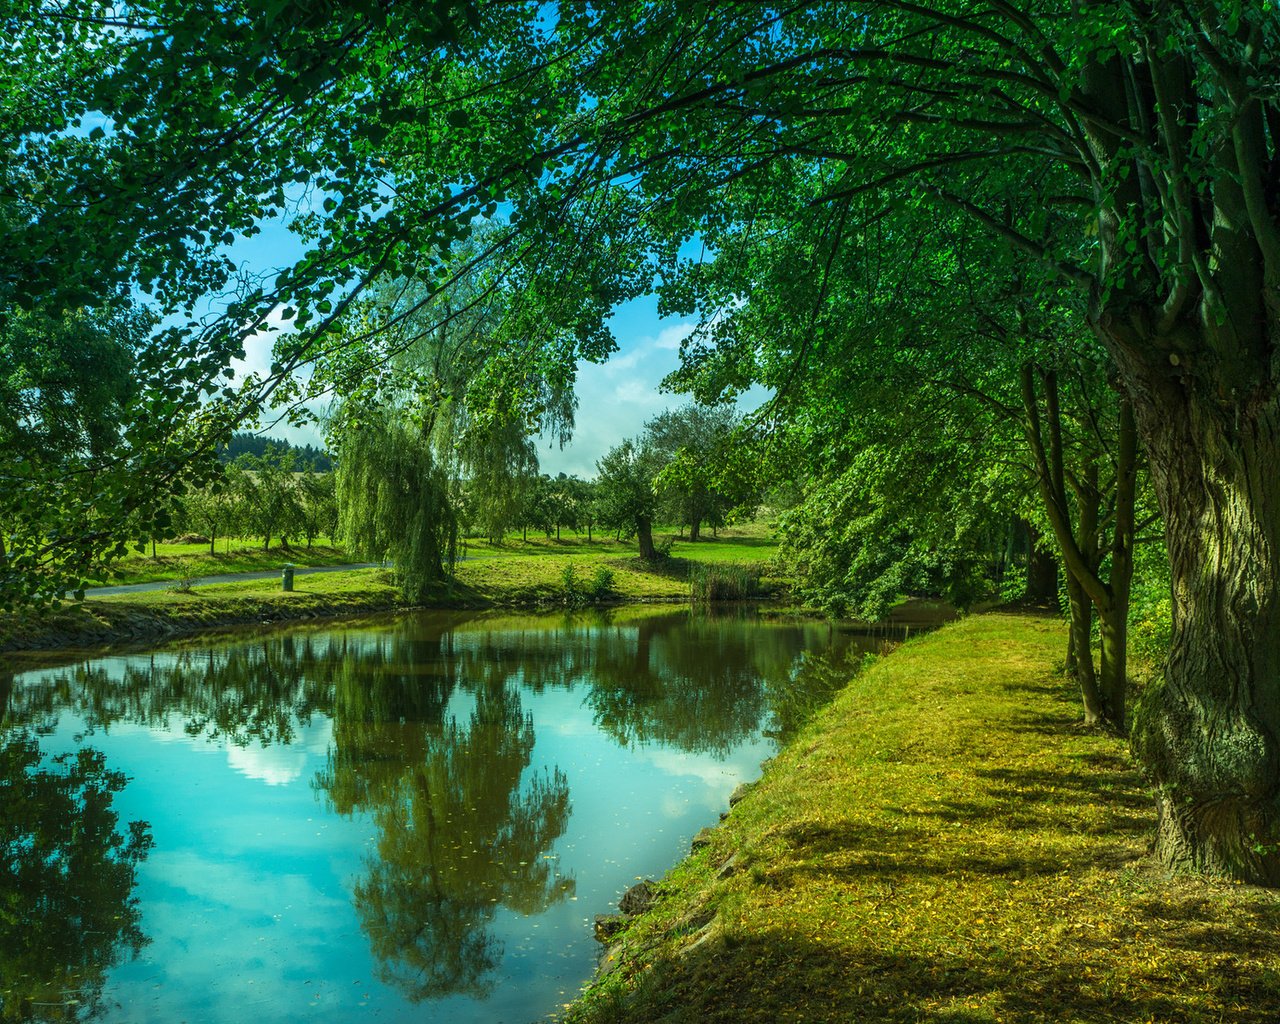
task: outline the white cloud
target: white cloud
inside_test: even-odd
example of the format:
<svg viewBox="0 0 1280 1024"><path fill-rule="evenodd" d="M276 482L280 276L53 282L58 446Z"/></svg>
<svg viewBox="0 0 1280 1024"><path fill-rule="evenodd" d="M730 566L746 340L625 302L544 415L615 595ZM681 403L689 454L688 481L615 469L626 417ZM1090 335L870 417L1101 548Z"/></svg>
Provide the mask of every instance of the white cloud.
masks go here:
<svg viewBox="0 0 1280 1024"><path fill-rule="evenodd" d="M589 479L596 475L596 463L610 449L641 432L645 422L664 411L687 403L687 397L660 392L661 379L679 367L678 349L682 340L692 333L695 325L690 320L661 325L643 309L636 318L622 317L614 326L621 340L621 352L603 364L579 363L576 391L578 399L573 440L562 451L548 444L538 451L543 472L563 472Z"/></svg>
<svg viewBox="0 0 1280 1024"><path fill-rule="evenodd" d="M654 347L662 349L678 350L682 342L693 333L695 326L692 322L681 322L664 328L653 341Z"/></svg>
<svg viewBox="0 0 1280 1024"><path fill-rule="evenodd" d="M305 752L290 746L276 745L265 747L256 745L240 746L230 745L227 749L228 766L249 778L261 780L272 786L286 785L300 778L307 766L307 756Z"/></svg>

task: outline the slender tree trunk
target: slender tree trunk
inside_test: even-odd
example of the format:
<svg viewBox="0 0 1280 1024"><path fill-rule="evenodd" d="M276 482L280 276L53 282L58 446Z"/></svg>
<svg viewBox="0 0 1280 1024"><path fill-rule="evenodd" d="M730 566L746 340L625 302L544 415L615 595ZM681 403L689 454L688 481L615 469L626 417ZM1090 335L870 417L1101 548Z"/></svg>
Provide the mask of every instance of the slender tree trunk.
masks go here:
<svg viewBox="0 0 1280 1024"><path fill-rule="evenodd" d="M1104 724L1121 732L1125 727L1127 690L1127 622L1132 564L1136 463L1136 432L1132 404L1123 396L1119 401L1115 458L1114 503L1109 545L1104 546L1101 522L1102 492L1096 455L1088 455L1078 473L1066 474L1056 375L1050 371L1041 373L1046 411L1042 423L1032 366L1023 366L1021 377L1027 439L1036 462L1039 488L1066 570L1073 633L1067 657L1081 686L1086 722ZM1092 650L1091 623L1093 609L1097 609L1102 633L1100 675L1095 674ZM1070 514L1067 493L1068 478L1076 510L1074 524ZM1104 581L1101 569L1110 554L1110 574Z"/></svg>
<svg viewBox="0 0 1280 1024"><path fill-rule="evenodd" d="M1080 689L1086 725L1096 725L1105 723L1109 720L1108 710L1099 686L1092 649L1092 634L1093 606L1080 583L1072 574L1068 573L1066 582L1070 616L1070 644L1074 656L1069 670L1074 669L1074 676Z"/></svg>
<svg viewBox="0 0 1280 1024"><path fill-rule="evenodd" d="M1127 673L1127 632L1133 565L1133 547L1135 530L1136 456L1136 426L1132 404L1123 399L1120 406L1117 439L1114 521L1110 554L1111 560L1108 588L1111 599L1110 607L1100 609L1100 687L1114 725L1123 732L1127 724L1128 682Z"/></svg>
<svg viewBox="0 0 1280 1024"><path fill-rule="evenodd" d="M1099 614L1099 630L1100 634L1099 657L1098 689L1111 725L1123 732L1126 726L1127 680L1127 615Z"/></svg>
<svg viewBox="0 0 1280 1024"><path fill-rule="evenodd" d="M1005 531L1005 541L998 557L993 561L994 575L997 582L997 588L1002 590L1008 567L1012 565L1014 556L1015 537L1024 530L1026 523L1017 516L1011 518Z"/></svg>
<svg viewBox="0 0 1280 1024"><path fill-rule="evenodd" d="M214 527L210 533L209 551L211 555L215 555L216 533L216 527Z"/></svg>
<svg viewBox="0 0 1280 1024"><path fill-rule="evenodd" d="M656 551L652 537L652 524L650 518L639 515L636 519L636 529L640 555L643 559L652 561L656 559Z"/></svg>
<svg viewBox="0 0 1280 1024"><path fill-rule="evenodd" d="M1032 604L1058 607L1058 575L1059 559L1053 552L1041 549L1039 532L1029 523L1021 521L1025 531L1028 547L1026 578L1026 600Z"/></svg>

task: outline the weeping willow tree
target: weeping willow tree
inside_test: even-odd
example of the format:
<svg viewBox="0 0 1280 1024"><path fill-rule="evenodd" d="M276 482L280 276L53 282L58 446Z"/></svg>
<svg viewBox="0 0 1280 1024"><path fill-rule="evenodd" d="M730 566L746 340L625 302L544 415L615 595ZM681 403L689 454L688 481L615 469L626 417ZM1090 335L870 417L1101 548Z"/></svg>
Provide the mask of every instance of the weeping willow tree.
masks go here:
<svg viewBox="0 0 1280 1024"><path fill-rule="evenodd" d="M482 424L472 423L462 434L458 450L459 465L464 482L464 490L469 526L495 543L517 524L526 493L538 478L539 464L534 444L521 423L508 420Z"/></svg>
<svg viewBox="0 0 1280 1024"><path fill-rule="evenodd" d="M345 410L341 427L341 458L336 474L340 534L352 551L363 558L392 560L404 599L411 602L423 600L431 586L451 574L456 555L457 517L451 497L450 476L437 457L429 431L402 410L386 407L354 414L354 410Z"/></svg>
<svg viewBox="0 0 1280 1024"><path fill-rule="evenodd" d="M337 486L340 534L353 551L369 558L392 558L405 599L416 602L452 571L463 509L471 524L497 539L511 526L521 491L539 473L532 435L542 430L565 441L572 426L574 365L552 339L575 329L536 304L520 284L519 267L495 257L500 240L495 227L445 257L446 286L414 278L388 278L352 306L340 341L318 359L312 383L340 396L329 426L330 447L338 454Z"/></svg>

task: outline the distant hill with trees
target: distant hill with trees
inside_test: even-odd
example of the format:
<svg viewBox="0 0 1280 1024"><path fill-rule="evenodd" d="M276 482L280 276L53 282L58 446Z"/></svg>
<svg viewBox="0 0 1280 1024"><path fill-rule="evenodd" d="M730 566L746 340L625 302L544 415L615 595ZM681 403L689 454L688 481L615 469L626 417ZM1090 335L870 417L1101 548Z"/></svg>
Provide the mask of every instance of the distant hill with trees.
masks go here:
<svg viewBox="0 0 1280 1024"><path fill-rule="evenodd" d="M219 448L219 459L224 463L230 463L240 456L248 454L261 459L270 449L291 451L296 455L298 469L304 470L309 467L318 472L328 472L333 468L329 452L311 445L297 446L280 439L243 432L238 432L233 434L228 444Z"/></svg>

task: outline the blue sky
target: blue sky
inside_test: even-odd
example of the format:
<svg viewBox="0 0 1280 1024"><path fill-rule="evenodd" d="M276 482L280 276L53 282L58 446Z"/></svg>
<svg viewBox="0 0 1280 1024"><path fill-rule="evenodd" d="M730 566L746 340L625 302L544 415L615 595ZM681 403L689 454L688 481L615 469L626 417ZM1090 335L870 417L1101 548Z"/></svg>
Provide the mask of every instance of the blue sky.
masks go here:
<svg viewBox="0 0 1280 1024"><path fill-rule="evenodd" d="M578 403L573 440L562 449L543 436L537 446L541 470L552 475L561 472L586 478L595 477L597 460L627 437L637 436L646 421L667 409L686 404L688 397L659 392L660 381L679 365L679 344L694 328L694 320L658 316L656 297L649 296L617 306L610 323L620 347L605 364L580 363L576 390ZM302 246L280 221L265 223L261 234L237 241L227 253L241 269L260 274L290 264L302 254ZM234 364L239 374L267 371L274 335L261 335L248 340L245 359ZM322 444L321 431L315 427L291 427L282 421L271 426L271 415L263 418L262 434L300 443ZM742 408L758 404L760 397L750 393Z"/></svg>

